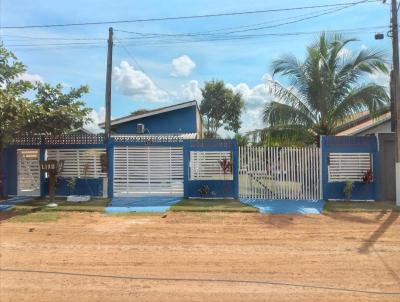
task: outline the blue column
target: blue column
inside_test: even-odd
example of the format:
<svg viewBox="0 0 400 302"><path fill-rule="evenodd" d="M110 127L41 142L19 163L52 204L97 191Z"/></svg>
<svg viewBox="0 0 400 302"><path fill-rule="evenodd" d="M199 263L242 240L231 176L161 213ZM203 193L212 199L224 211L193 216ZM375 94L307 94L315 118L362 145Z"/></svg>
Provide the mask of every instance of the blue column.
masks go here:
<svg viewBox="0 0 400 302"><path fill-rule="evenodd" d="M380 160L378 144L378 138L379 137L375 136L375 140L374 142L372 155L373 157L373 174L374 181L373 179L374 188L373 199L376 201L380 199L379 192L379 182L377 178L380 174Z"/></svg>
<svg viewBox="0 0 400 302"><path fill-rule="evenodd" d="M113 186L114 166L114 145L112 139L111 139L106 142L107 155L108 165L108 190L107 194L109 198L112 198L113 196Z"/></svg>
<svg viewBox="0 0 400 302"><path fill-rule="evenodd" d="M327 192L328 194L328 155L326 143L326 136L322 136L320 137L321 161L320 163L321 167L321 173L322 191L322 196L324 200L328 200Z"/></svg>
<svg viewBox="0 0 400 302"><path fill-rule="evenodd" d="M40 196L43 197L44 197L46 193L45 186L45 174L40 172ZM40 146L39 155L39 160L41 161L46 159L45 156L46 152L46 148L42 145Z"/></svg>
<svg viewBox="0 0 400 302"><path fill-rule="evenodd" d="M239 155L237 141L235 140L232 141L233 149L232 153L233 159L233 197L237 199L239 198Z"/></svg>
<svg viewBox="0 0 400 302"><path fill-rule="evenodd" d="M3 192L2 192L4 196L7 196L8 194L8 173L9 171L7 163L7 154L8 148L3 148L5 149L0 150L1 154L1 161L2 171L0 171L0 174L2 178L2 183L3 189L2 187Z"/></svg>

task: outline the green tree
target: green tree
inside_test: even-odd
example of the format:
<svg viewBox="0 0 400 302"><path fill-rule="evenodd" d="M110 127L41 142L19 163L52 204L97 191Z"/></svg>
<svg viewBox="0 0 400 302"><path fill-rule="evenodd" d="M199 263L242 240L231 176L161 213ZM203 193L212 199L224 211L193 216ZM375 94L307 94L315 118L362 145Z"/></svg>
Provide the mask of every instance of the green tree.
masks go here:
<svg viewBox="0 0 400 302"><path fill-rule="evenodd" d="M34 109L32 115L27 121L27 129L24 130L29 133L54 134L60 134L67 133L80 128L84 126L90 119L88 116L92 109L85 107L85 103L81 99L82 95L89 92L88 86L81 86L78 88L72 88L64 94L62 85L51 86L48 84L37 83L35 89L37 92L35 98L32 102L32 105Z"/></svg>
<svg viewBox="0 0 400 302"><path fill-rule="evenodd" d="M319 146L319 136L335 134L335 128L353 114L367 110L374 115L382 108L389 105L390 100L383 86L365 82L366 76L375 72L388 72L383 52L366 49L350 54L345 54L346 46L356 39L344 39L340 34L328 35L323 33L317 42L307 48L307 56L303 62L292 55L286 55L272 63L273 75L280 75L285 77L289 80L290 84L287 88L275 80L272 84L272 91L278 100L267 104L264 109L264 122L268 125L264 132L264 137L277 141L298 145L315 143Z"/></svg>
<svg viewBox="0 0 400 302"><path fill-rule="evenodd" d="M249 139L246 135L242 135L239 133L237 133L234 137L234 139L236 139L239 147L240 146L248 146L249 144Z"/></svg>
<svg viewBox="0 0 400 302"><path fill-rule="evenodd" d="M206 127L205 136L207 138L216 138L218 129L224 126L224 129L237 133L240 128L241 124L240 118L242 110L244 106L244 102L240 93L235 93L230 89L226 87L223 81L215 81L205 82L205 86L202 90L203 99L200 106L200 110L205 119L205 129Z"/></svg>
<svg viewBox="0 0 400 302"><path fill-rule="evenodd" d="M26 66L21 62L17 58L14 54L0 45L0 150L16 135L25 133L36 134L55 134L66 133L70 131L81 127L86 123L90 121L87 114L92 110L85 107L85 103L80 99L82 95L88 92L88 86L83 86L77 88L73 88L65 94L61 85L59 84L53 87L48 84L36 83L33 84L29 82L21 80L21 76L26 72ZM26 93L33 90L36 90L36 97L32 101L27 98Z"/></svg>
<svg viewBox="0 0 400 302"><path fill-rule="evenodd" d="M16 134L18 130L25 127L28 118L32 112L32 107L28 99L24 98L24 94L34 86L29 82L18 79L26 70L25 65L18 61L15 55L11 52L7 50L0 44L0 122L0 151L6 142L10 140L12 136Z"/></svg>

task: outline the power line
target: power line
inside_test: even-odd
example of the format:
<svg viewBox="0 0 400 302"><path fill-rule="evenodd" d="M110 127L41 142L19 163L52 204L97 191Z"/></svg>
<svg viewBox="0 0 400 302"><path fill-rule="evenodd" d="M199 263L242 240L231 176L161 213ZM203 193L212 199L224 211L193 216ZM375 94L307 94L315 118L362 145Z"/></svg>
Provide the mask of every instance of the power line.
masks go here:
<svg viewBox="0 0 400 302"><path fill-rule="evenodd" d="M158 41L148 41L156 43L159 42L164 42L168 44L182 43L199 42L225 41L232 40L241 40L258 38L263 37L275 37L296 36L317 34L322 31L304 31L302 32L294 32L272 33L246 34L248 35L215 36L193 39L195 37L174 37L158 39ZM57 47L61 46L65 47L72 46L99 46L103 47L106 44L102 44L99 40L99 42L77 42L55 43L17 44L8 44L7 47ZM388 26L374 26L370 27L350 28L345 29L341 29L327 30L323 32L332 33L336 32L345 33L367 33L368 31L384 29L388 28ZM124 46L122 41L130 40L137 37L131 38L118 38L117 40L120 42L121 46ZM141 43L142 46L147 44Z"/></svg>
<svg viewBox="0 0 400 302"><path fill-rule="evenodd" d="M263 25L270 24L272 23L271 27L275 27L287 24L289 23L273 24L275 22L290 20L296 19L296 18L308 16L315 17L321 16L320 12L321 13L332 13L338 10L330 8L327 10L322 10L305 14L303 14L286 18L281 18L276 20L265 22L248 25L233 27L221 28L208 31L204 32L200 32L176 34L152 33L145 33L128 31L115 29L115 31L133 34L142 36L134 38L132 39L140 38L153 38L163 36L171 37L180 36L184 37L187 36L208 36L222 34L226 34L219 32L226 30L237 30L245 28L250 28L249 31L252 30L251 27ZM106 41L106 38L92 37L94 38L85 38L79 37L73 38L51 37L43 37L20 35L3 35L3 37L7 37L7 41L14 41L37 40L47 40L74 41ZM293 23L303 21L303 19L293 21ZM254 28L254 30L258 30L262 28ZM348 7L342 7L339 9L343 9ZM264 28L270 28L269 26Z"/></svg>
<svg viewBox="0 0 400 302"><path fill-rule="evenodd" d="M73 41L77 41L81 40L86 41L96 41L94 40L103 41L107 41L107 39L105 38L94 37L92 38L83 38L79 37L73 38L51 37L38 37L34 36L14 35L1 35L4 37L18 38L32 40L58 40Z"/></svg>
<svg viewBox="0 0 400 302"><path fill-rule="evenodd" d="M300 10L318 8L335 7L342 6L355 5L372 2L376 2L378 0L365 0L361 1L343 3L329 4L308 6L294 7L273 9L249 11L237 12L221 13L198 15L170 17L149 18L143 19L123 20L111 21L98 21L92 22L70 23L57 24L37 25L30 25L8 26L1 26L0 29L18 29L37 28L60 27L83 26L96 25L113 24L132 23L143 22L166 21L173 20L196 19L215 17L236 16L240 15L259 14L275 12L288 11Z"/></svg>
<svg viewBox="0 0 400 302"><path fill-rule="evenodd" d="M323 12L330 11L333 9L331 7L327 10L320 10L316 12L312 12L310 13L293 16L291 17L281 18L264 22L252 24L239 26L219 28L206 31L187 33L176 34L158 33L146 33L130 31L119 29L115 29L115 31L120 32L131 34L139 35L143 37L152 36L198 36L216 34L223 31L240 29L245 28L250 28L255 26L259 26L269 24L273 24L276 22L281 22L298 18L312 15Z"/></svg>
<svg viewBox="0 0 400 302"><path fill-rule="evenodd" d="M165 43L178 43L203 42L218 41L235 40L252 39L262 37L273 37L296 36L316 34L320 33L322 31L310 31L308 32L295 32L273 33L247 34L247 35L216 36L206 37L183 37L159 38L158 41L147 41L152 42L165 41ZM360 33L365 32L369 30L375 30L388 28L388 26L377 26L373 27L366 27L350 29L345 29L327 30L323 32L332 33L336 32L345 33ZM126 38L121 40L130 40L135 38ZM146 42L141 42L141 45L145 45Z"/></svg>
<svg viewBox="0 0 400 302"><path fill-rule="evenodd" d="M207 36L214 36L237 33L246 32L250 31L274 28L295 23L320 17L329 14L337 12L355 5L350 5L345 7L341 7L337 9L333 9L325 10L322 12L315 15L310 16L295 20L266 26L253 28L241 29L240 28L250 27L249 25L241 27L235 27L240 30L231 31L219 33L218 34L214 33L202 33L173 34L164 34L162 33L158 34L154 33L152 34L136 32L132 32L123 30L116 29L116 31L141 35L140 37L132 37L126 39L149 39L163 37L184 37ZM221 32L221 29L217 30Z"/></svg>

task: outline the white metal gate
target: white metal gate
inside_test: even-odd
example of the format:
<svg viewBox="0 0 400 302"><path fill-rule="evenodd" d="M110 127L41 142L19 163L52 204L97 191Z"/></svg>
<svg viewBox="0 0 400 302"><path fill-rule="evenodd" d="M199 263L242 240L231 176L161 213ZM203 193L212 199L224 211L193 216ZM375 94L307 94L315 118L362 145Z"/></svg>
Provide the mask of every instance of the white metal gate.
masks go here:
<svg viewBox="0 0 400 302"><path fill-rule="evenodd" d="M294 199L317 200L321 198L320 165L320 148L291 148L269 147L239 147L239 194L241 198L278 199Z"/></svg>
<svg viewBox="0 0 400 302"><path fill-rule="evenodd" d="M163 196L175 196L179 197L183 196L183 148L179 147L116 147L114 150L114 196L150 196L154 195Z"/></svg>
<svg viewBox="0 0 400 302"><path fill-rule="evenodd" d="M17 195L22 196L40 196L40 178L39 155L39 150L35 149L17 149Z"/></svg>

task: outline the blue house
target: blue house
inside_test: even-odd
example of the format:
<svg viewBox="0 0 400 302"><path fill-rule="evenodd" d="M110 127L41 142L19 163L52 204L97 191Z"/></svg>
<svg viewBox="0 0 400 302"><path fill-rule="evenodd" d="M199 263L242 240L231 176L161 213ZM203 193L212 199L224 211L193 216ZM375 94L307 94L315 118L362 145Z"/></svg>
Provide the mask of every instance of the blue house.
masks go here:
<svg viewBox="0 0 400 302"><path fill-rule="evenodd" d="M203 128L201 115L196 101L182 103L173 105L152 110L140 110L127 116L115 119L111 121L111 134L116 135L132 135L136 134L141 135L178 135L183 137L186 139L199 139L203 138ZM105 127L105 122L98 125L103 128Z"/></svg>

